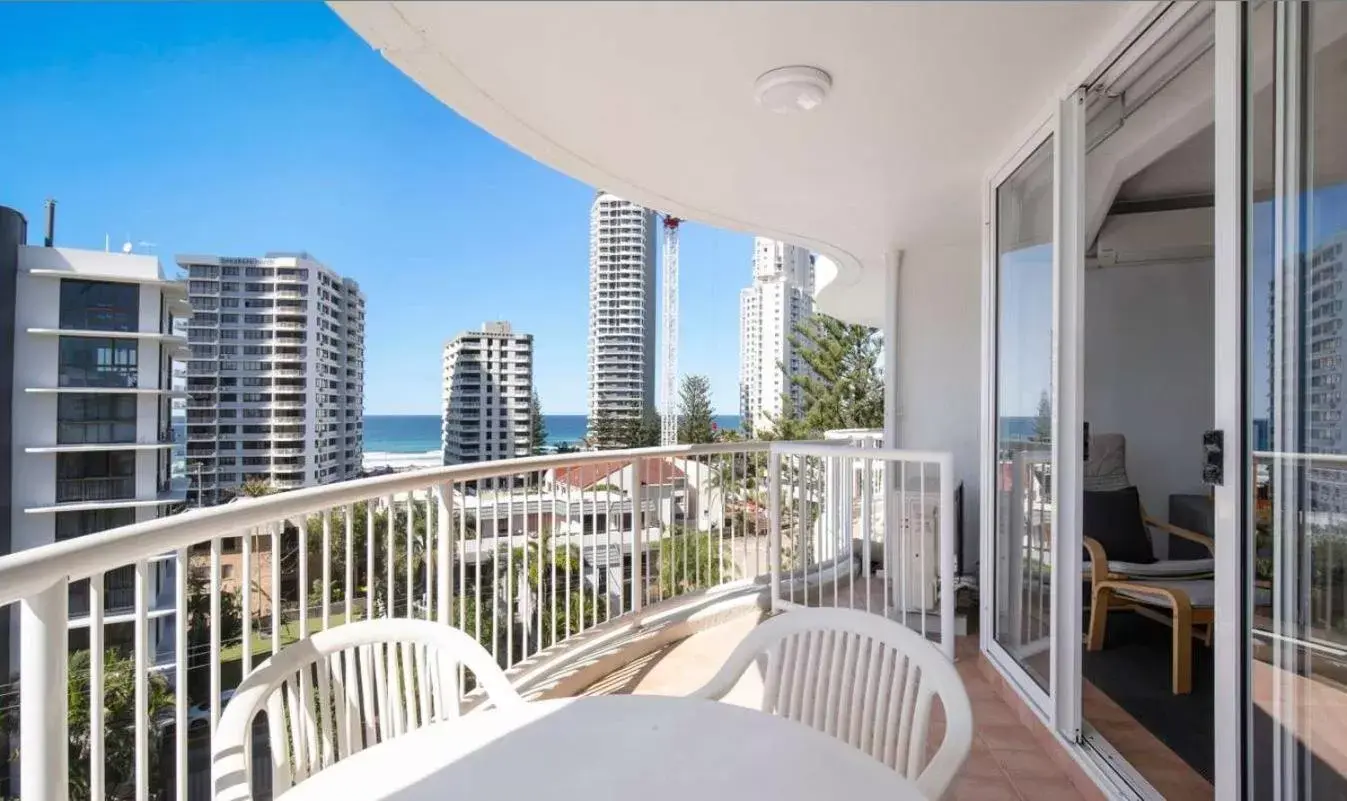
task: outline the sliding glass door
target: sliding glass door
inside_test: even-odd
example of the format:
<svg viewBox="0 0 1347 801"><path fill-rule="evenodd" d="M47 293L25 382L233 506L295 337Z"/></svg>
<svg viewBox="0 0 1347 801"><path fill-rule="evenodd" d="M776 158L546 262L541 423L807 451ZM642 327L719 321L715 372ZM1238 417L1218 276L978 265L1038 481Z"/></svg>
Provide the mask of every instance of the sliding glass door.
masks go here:
<svg viewBox="0 0 1347 801"><path fill-rule="evenodd" d="M1243 500L1244 726L1244 797L1263 799L1336 798L1347 796L1347 424L1343 394L1347 374L1347 78L1347 3L1265 4L1248 11L1244 48L1246 129L1244 403L1246 413Z"/></svg>

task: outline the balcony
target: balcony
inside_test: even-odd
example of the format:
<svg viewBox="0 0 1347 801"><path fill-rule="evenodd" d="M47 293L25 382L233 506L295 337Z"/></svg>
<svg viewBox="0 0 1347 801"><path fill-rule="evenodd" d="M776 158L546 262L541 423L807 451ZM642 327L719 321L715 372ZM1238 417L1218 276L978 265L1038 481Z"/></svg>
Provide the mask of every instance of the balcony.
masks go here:
<svg viewBox="0 0 1347 801"><path fill-rule="evenodd" d="M164 506L184 502L188 483L185 477L163 482L154 492L137 494L137 476L57 479L55 489L55 501L51 504L25 507L24 514L43 514L123 508Z"/></svg>
<svg viewBox="0 0 1347 801"><path fill-rule="evenodd" d="M270 644L283 645L302 632L370 616L436 617L480 639L521 690L535 698L697 686L717 653L751 629L763 610L825 605L871 608L910 623L954 654L953 595L929 589L953 585L952 522L907 518L889 532L875 504L877 480L922 472L933 480L922 487L945 521L952 521L948 457L855 447L850 438L834 444L737 443L468 464L341 483L195 510L0 558L0 604L21 601L51 610L63 622L72 606L65 587L143 559L166 559L172 570L200 575L256 614L226 632L217 607L206 610L209 686L225 690L263 660ZM147 621L164 614L173 648L167 691L183 709L200 699L186 678L187 598L177 594L137 611L123 591L103 594L101 610L80 595L78 614L104 620L113 613ZM19 735L24 754L91 734L67 730L64 693L52 696L37 677L22 684L20 706L43 703L43 725L27 725ZM449 541L394 554L397 561L377 568L343 540L347 531L382 530L392 508L416 536ZM180 727L161 730L180 747L167 751L184 781L208 770L197 733ZM134 491L134 478L63 481L61 500L121 499ZM41 653L41 638L24 638L21 656L28 676L43 676L34 666L65 660L64 640ZM925 553L899 572L891 544L915 537L939 541L941 555ZM284 535L313 555L275 571L268 555ZM308 604L270 604L288 582L318 588ZM523 586L500 578L540 558L548 565L537 582ZM925 595L899 591L898 574L929 588ZM213 561L208 555L228 536L231 550ZM273 480L277 489L299 488L298 477ZM132 645L155 663L149 642ZM347 520L355 502L365 505L360 518ZM449 513L448 528L428 523ZM201 476L201 489L215 486L213 476Z"/></svg>
<svg viewBox="0 0 1347 801"><path fill-rule="evenodd" d="M122 477L67 479L59 479L56 483L56 502L108 501L119 500L134 497L136 479L134 475Z"/></svg>

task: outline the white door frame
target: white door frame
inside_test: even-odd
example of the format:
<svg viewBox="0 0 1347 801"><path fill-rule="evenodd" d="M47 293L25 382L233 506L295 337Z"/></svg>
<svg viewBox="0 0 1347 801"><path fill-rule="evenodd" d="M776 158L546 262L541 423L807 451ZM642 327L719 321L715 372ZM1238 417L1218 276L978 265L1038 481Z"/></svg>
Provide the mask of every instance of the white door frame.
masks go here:
<svg viewBox="0 0 1347 801"><path fill-rule="evenodd" d="M1052 725L1062 737L1073 743L1081 741L1081 660L1083 617L1081 576L1075 568L1082 561L1082 499L1084 424L1084 187L1086 89L1079 88L1058 103L1054 147L1054 368L1053 391L1054 423L1052 479L1054 509L1052 555Z"/></svg>
<svg viewBox="0 0 1347 801"><path fill-rule="evenodd" d="M1224 433L1224 483L1213 487L1213 534L1216 566L1214 655L1215 665L1239 667L1214 671L1214 765L1243 767L1245 690L1248 618L1244 605L1244 546L1251 482L1245 448L1247 424L1244 373L1246 299L1245 246L1246 212L1252 196L1246 179L1244 53L1249 7L1243 3L1218 3L1215 10L1214 97L1215 118L1214 129L1214 272L1214 428ZM1244 770L1215 770L1216 801L1233 801L1243 796Z"/></svg>

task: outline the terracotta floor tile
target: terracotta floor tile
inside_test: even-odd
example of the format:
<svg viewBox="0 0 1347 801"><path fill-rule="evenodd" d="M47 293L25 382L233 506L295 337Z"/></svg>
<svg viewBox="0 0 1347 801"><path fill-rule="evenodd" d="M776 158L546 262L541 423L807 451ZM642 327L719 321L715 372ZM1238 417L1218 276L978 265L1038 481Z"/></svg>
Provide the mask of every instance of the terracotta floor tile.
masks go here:
<svg viewBox="0 0 1347 801"><path fill-rule="evenodd" d="M993 751L994 758L1012 780L1029 779L1049 779L1064 778L1062 770L1054 760L1045 753L1030 751Z"/></svg>
<svg viewBox="0 0 1347 801"><path fill-rule="evenodd" d="M970 777L961 777L956 779L943 797L941 801L1023 801L1024 797L1017 791L1009 779L1002 778L998 780Z"/></svg>
<svg viewBox="0 0 1347 801"><path fill-rule="evenodd" d="M973 705L974 722L976 727L991 725L1018 725L1020 721L1019 716L1006 704L997 698L990 699L978 699Z"/></svg>
<svg viewBox="0 0 1347 801"><path fill-rule="evenodd" d="M1086 798L1077 787L1068 780L1063 778L1053 779L1017 779L1012 777L1012 783L1023 797L1032 801L1085 801Z"/></svg>
<svg viewBox="0 0 1347 801"><path fill-rule="evenodd" d="M977 726L975 730L977 736L993 751L1020 751L1039 752L1041 748L1038 742L1029 729L1017 723L999 725L995 724Z"/></svg>
<svg viewBox="0 0 1347 801"><path fill-rule="evenodd" d="M1006 774L990 750L984 748L980 751L975 750L971 753L959 772L959 777L1001 779L1006 779Z"/></svg>

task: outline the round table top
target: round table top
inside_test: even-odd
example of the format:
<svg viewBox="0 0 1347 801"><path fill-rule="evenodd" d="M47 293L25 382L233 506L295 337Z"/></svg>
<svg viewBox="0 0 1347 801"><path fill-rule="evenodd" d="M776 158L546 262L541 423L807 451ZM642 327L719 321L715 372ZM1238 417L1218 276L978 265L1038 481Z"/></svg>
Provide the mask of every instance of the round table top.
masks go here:
<svg viewBox="0 0 1347 801"><path fill-rule="evenodd" d="M729 704L698 699L654 696L604 696L534 702L503 710L485 710L451 721L439 722L348 757L284 793L283 801L330 801L334 799L395 799L399 801L428 801L452 798L609 801L708 801L719 799L781 801L787 799L880 798L890 801L916 801L924 797L912 782L847 744L795 722Z"/></svg>

